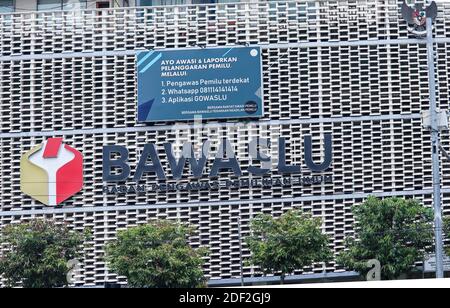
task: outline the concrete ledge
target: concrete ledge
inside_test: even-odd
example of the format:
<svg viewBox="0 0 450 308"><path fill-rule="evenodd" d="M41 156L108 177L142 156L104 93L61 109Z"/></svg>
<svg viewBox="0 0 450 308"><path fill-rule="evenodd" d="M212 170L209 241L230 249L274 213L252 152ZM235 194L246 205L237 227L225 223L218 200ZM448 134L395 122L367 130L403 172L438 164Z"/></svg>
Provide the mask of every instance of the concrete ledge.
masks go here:
<svg viewBox="0 0 450 308"><path fill-rule="evenodd" d="M285 283L288 284L301 283L324 282L339 282L360 281L361 277L359 273L347 271L348 272L341 272L323 273L313 274L295 275L289 276L285 278ZM244 286L261 285L279 284L280 280L280 276L272 276L268 277L256 277L244 278ZM230 279L214 279L209 281L208 284L209 287L224 287L241 286L242 282L240 278L232 278Z"/></svg>

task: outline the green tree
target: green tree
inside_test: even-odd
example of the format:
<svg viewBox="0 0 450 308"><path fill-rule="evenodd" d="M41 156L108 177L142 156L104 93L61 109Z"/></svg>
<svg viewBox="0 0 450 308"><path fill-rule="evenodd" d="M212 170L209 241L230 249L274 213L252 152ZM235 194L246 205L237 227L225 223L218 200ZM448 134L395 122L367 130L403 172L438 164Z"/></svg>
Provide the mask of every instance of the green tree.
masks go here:
<svg viewBox="0 0 450 308"><path fill-rule="evenodd" d="M321 220L313 218L309 215L296 210L291 210L276 218L265 214L261 214L255 217L251 222L251 235L245 239L251 254L250 263L257 266L266 274L270 274L281 273L281 283L283 284L287 274L291 273L295 270L309 266L316 262L323 262L328 261L331 257L331 251L328 246L329 240L328 236L322 233L321 228Z"/></svg>
<svg viewBox="0 0 450 308"><path fill-rule="evenodd" d="M127 277L129 286L137 288L186 288L201 287L205 285L205 280L202 268L207 251L201 248L193 249L188 242L188 237L194 234L194 229L183 225L164 220L160 220L118 232L116 240L109 243L106 248L106 259L111 270L122 276Z"/></svg>
<svg viewBox="0 0 450 308"><path fill-rule="evenodd" d="M3 228L0 238L6 249L0 258L0 273L4 279L7 287L14 287L20 284L26 288L50 288L67 286L67 274L71 269L68 265L68 261L81 256L81 246L85 238L84 234L70 230L66 225L57 224L53 221L45 220L33 220L33 221L17 224L7 226Z"/></svg>
<svg viewBox="0 0 450 308"><path fill-rule="evenodd" d="M432 227L433 215L432 209L423 207L418 201L413 199L391 198L381 199L374 197L369 197L365 202L352 208L356 222L355 227L355 237L346 238L346 250L338 255L337 262L350 270L355 270L365 276L370 269L366 264L368 260L377 259L381 264L381 278L386 281L398 278L402 274L406 273L414 268L414 262L422 260L433 242L433 231Z"/></svg>

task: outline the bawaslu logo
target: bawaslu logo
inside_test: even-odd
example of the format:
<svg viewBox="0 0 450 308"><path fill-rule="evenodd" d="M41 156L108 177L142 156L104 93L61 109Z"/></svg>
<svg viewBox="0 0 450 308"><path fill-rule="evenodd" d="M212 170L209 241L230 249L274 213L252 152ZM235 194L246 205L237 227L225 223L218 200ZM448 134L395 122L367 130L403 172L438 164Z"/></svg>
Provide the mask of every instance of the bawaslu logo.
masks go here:
<svg viewBox="0 0 450 308"><path fill-rule="evenodd" d="M35 147L23 155L21 159L21 188L22 192L48 206L57 206L77 193L83 188L83 157L81 153L75 149L67 145L62 143L62 138L51 138L40 145Z"/></svg>

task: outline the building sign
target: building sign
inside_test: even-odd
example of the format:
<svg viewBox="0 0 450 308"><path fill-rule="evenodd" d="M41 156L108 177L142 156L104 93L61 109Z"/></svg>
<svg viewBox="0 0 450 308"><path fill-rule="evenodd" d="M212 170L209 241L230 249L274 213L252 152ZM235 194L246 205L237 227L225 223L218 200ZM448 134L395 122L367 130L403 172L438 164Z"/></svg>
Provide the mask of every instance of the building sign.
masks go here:
<svg viewBox="0 0 450 308"><path fill-rule="evenodd" d="M175 121L192 120L196 117L207 119L256 118L263 117L262 80L262 64L261 49L257 47L228 47L207 49L164 51L149 51L139 53L137 57L138 97L138 122Z"/></svg>
<svg viewBox="0 0 450 308"><path fill-rule="evenodd" d="M83 186L83 157L81 153L75 149L62 143L62 138L51 138L24 154L21 159L21 188L22 192L48 206L55 206L60 204L80 191Z"/></svg>
<svg viewBox="0 0 450 308"><path fill-rule="evenodd" d="M103 169L104 193L111 194L144 193L148 191L179 191L202 190L216 190L222 188L286 187L299 184L304 185L327 183L332 182L332 176L320 174L330 169L332 162L332 134L324 134L324 155L321 162L313 161L312 140L311 136L304 136L304 163L314 175L310 176L301 176L301 166L287 163L286 138L278 138L278 157L271 157L264 154L261 149L268 149L270 143L269 139L260 138L249 141L249 159L252 164L244 171L253 176L251 179L241 179L244 172L233 150L233 146L227 138L223 139L219 146L219 150L211 158L209 141L204 142L200 153L195 153L191 143L185 143L181 154L179 158L174 157L172 144L168 143L164 144L164 154L161 155L155 144L148 144L143 147L141 156L137 164L129 164L129 152L126 147L117 145L104 146L103 151ZM157 175L158 181L150 185L141 184L147 174ZM221 172L232 173L232 179L220 180ZM214 157L209 173L205 172L207 162ZM165 170L161 162L163 158L168 161L169 168ZM273 160L277 161L276 170L272 170ZM268 176L272 172L276 172L278 176L273 178ZM189 174L183 174L186 166L189 166ZM187 183L179 183L183 179L192 179ZM167 180L177 181L177 183L168 184ZM122 184L132 182L136 184L126 185Z"/></svg>
<svg viewBox="0 0 450 308"><path fill-rule="evenodd" d="M166 142L160 150L153 143L145 144L136 164L130 162L130 153L126 147L119 145L104 145L103 150L103 193L108 194L138 194L153 191L163 192L172 191L182 191L279 187L288 187L296 185L311 185L333 182L332 175L323 173L330 170L333 156L332 149L332 134L324 134L323 154L321 161L313 160L313 146L311 136L304 136L304 164L309 170L308 175L302 175L302 166L288 163L287 142L286 138L279 138L276 158L266 154L271 147L271 140L264 138L255 138L248 143L249 166L244 169L235 154L231 142L226 138L222 139L217 150L211 153L211 141L205 141L199 150L195 151L192 143L185 143L180 154L176 156L172 144ZM62 138L51 138L25 153L21 159L21 189L23 193L49 206L57 206L80 191L83 186L83 156L79 151L62 143ZM144 179L149 174L157 177L157 181L149 183ZM163 160L168 162L167 169L162 165ZM222 178L225 173L226 179Z"/></svg>
<svg viewBox="0 0 450 308"><path fill-rule="evenodd" d="M408 31L420 37L426 35L426 19L429 18L435 20L438 14L438 9L437 5L435 1L430 1L426 2L422 1L418 1L414 4L409 3L405 0L404 0L401 11L403 17L408 24Z"/></svg>

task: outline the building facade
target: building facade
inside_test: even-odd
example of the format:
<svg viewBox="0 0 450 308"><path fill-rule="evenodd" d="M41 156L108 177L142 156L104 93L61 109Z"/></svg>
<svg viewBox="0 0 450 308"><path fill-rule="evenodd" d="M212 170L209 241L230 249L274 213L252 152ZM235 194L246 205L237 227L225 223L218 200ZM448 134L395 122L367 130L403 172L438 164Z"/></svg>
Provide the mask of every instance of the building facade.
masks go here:
<svg viewBox="0 0 450 308"><path fill-rule="evenodd" d="M238 0L176 0L0 0L0 12L4 13L13 12L48 11L74 10L87 9L125 8L129 7L160 6L177 5L204 4L224 3L237 2L243 2ZM258 2L255 0L251 0L247 2Z"/></svg>
<svg viewBox="0 0 450 308"><path fill-rule="evenodd" d="M0 198L0 227L32 218L49 218L68 224L77 230L92 229L93 239L85 246L85 259L76 275L76 285L92 285L126 280L109 271L104 260L104 246L119 230L158 218L183 221L197 227L198 235L190 239L193 247L207 247L211 251L203 271L212 280L262 276L256 269L248 266L241 268L241 259L250 256L243 240L249 233L249 221L262 211L276 216L291 208L300 208L323 220L323 229L331 238L330 247L337 253L344 248L344 238L353 234L352 206L362 202L368 195L414 197L431 207L432 181L430 133L422 127L421 112L428 110L428 81L426 45L409 34L400 13L401 1L390 0L259 1L236 3L188 4L145 6L129 2L116 7L101 9L90 7L95 1L85 1L84 10L72 10L57 1L41 1L16 0L10 13L0 14ZM260 120L210 120L196 123L191 121L144 124L137 122L136 56L140 51L187 49L241 45L258 46L262 48L264 115ZM251 139L261 137L271 140L270 153L277 158L279 137L286 139L286 163L301 166L301 177L315 176L305 165L305 136L312 137L312 159L319 163L324 157L324 137L327 133L332 135L332 166L320 176L331 176L333 180L254 187L245 186L200 190L159 190L142 193L106 193L102 174L103 146L108 145L126 146L130 153L129 165L136 165L145 144L156 143L164 168L169 166L163 152L165 142L174 143L178 155L184 142L191 142L199 148L204 140L211 139L215 152L221 139L228 137L244 172L239 180L270 178L274 180L283 178L275 170L268 176L254 176L245 171L252 163L247 149ZM48 207L21 192L21 157L29 150L52 137L62 137L65 143L83 153L84 185L81 191L57 207ZM448 109L450 74L450 3L439 3L439 16L435 23L438 102L442 109ZM345 269L332 262L303 269L296 274L344 273ZM442 159L443 207L450 206L450 163ZM167 180L168 184L197 182L186 171L181 181ZM156 175L149 173L143 181L149 185L159 183ZM67 9L35 10L55 2ZM221 180L238 180L230 171L219 175ZM450 149L448 133L442 133L443 148ZM209 158L206 170L210 170L213 158ZM8 1L0 0L4 12ZM276 170L277 160L271 162Z"/></svg>

